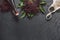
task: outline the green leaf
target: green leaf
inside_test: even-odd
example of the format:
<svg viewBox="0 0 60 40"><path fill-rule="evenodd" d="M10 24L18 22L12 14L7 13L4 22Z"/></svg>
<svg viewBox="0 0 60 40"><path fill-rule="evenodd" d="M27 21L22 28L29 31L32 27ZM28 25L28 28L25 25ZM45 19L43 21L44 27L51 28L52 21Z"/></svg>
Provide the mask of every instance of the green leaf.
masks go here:
<svg viewBox="0 0 60 40"><path fill-rule="evenodd" d="M23 6L24 5L22 1L20 4L20 6Z"/></svg>
<svg viewBox="0 0 60 40"><path fill-rule="evenodd" d="M21 3L17 4L17 7L20 8L21 7L20 4Z"/></svg>
<svg viewBox="0 0 60 40"><path fill-rule="evenodd" d="M30 17L30 13L29 13L26 15Z"/></svg>
<svg viewBox="0 0 60 40"><path fill-rule="evenodd" d="M28 12L28 17L32 18L34 15L35 14L29 13Z"/></svg>
<svg viewBox="0 0 60 40"><path fill-rule="evenodd" d="M18 8L20 8L24 6L23 2L22 2L18 4Z"/></svg>
<svg viewBox="0 0 60 40"><path fill-rule="evenodd" d="M34 15L35 14L31 14L30 17L33 17Z"/></svg>
<svg viewBox="0 0 60 40"><path fill-rule="evenodd" d="M46 3L47 2L44 1L40 2L40 5L45 5Z"/></svg>
<svg viewBox="0 0 60 40"><path fill-rule="evenodd" d="M22 14L20 18L24 18L26 15L27 14L23 11L22 10Z"/></svg>
<svg viewBox="0 0 60 40"><path fill-rule="evenodd" d="M44 8L40 5L40 7L39 8L42 13L46 13L45 12Z"/></svg>

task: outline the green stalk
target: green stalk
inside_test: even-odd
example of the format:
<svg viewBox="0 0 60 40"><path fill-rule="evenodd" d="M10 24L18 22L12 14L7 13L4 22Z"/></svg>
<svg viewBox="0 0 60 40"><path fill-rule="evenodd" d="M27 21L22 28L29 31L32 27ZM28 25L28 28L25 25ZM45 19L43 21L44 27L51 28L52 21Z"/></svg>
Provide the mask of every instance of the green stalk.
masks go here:
<svg viewBox="0 0 60 40"><path fill-rule="evenodd" d="M27 14L23 11L22 10L22 14L20 18L24 18L26 15Z"/></svg>
<svg viewBox="0 0 60 40"><path fill-rule="evenodd" d="M39 8L42 13L45 13L45 10L40 4Z"/></svg>

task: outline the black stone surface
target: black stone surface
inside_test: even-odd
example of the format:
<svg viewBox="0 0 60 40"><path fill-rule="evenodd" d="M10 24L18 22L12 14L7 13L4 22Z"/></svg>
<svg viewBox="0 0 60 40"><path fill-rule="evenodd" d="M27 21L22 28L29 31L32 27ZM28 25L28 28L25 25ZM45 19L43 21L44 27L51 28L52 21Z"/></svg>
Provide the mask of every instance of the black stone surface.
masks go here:
<svg viewBox="0 0 60 40"><path fill-rule="evenodd" d="M50 21L46 21L45 18L45 17L48 12L48 10L47 10L50 5L50 3L51 5L53 0L46 0L47 4L47 5L43 7L46 9L46 13L44 14L40 13L40 14L35 16L35 17L32 18L34 19L28 20L27 18L23 19L18 20L20 21L15 20L14 16L9 12L5 13L1 13L0 11L0 40L60 40L60 12L56 12L53 16L53 17ZM18 3L17 0L15 0L16 2L17 3Z"/></svg>

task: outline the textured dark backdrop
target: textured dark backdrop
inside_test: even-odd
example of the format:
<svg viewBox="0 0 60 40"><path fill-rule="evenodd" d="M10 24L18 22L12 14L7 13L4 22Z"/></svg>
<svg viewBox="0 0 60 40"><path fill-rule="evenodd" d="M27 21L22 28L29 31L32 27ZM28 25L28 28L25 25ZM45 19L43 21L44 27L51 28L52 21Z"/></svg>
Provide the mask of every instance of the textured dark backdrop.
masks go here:
<svg viewBox="0 0 60 40"><path fill-rule="evenodd" d="M47 4L44 8L46 9L46 11L45 15L41 13L33 18L34 19L28 20L27 18L23 19L20 19L18 23L10 12L5 13L1 13L0 11L0 40L60 40L60 12L56 12L53 16L53 17L50 21L46 21L45 18L45 16L48 12L48 10L47 10L50 5L51 4L53 0L46 0ZM15 0L16 2L17 3L18 3L17 0Z"/></svg>

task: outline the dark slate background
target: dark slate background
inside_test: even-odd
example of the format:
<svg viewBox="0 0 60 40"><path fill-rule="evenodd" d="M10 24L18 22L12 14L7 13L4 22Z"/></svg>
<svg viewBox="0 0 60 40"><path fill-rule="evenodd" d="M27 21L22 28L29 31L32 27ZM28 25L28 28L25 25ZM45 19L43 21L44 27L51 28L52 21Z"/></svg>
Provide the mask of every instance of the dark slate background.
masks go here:
<svg viewBox="0 0 60 40"><path fill-rule="evenodd" d="M46 21L45 18L45 17L48 12L48 10L47 10L50 5L51 4L53 0L46 0L47 4L47 5L43 7L46 9L46 13L44 14L40 13L40 14L35 16L35 17L32 18L34 19L28 20L27 18L23 19L20 19L18 22L10 12L5 13L1 13L0 11L0 40L60 40L60 12L56 12L53 16L53 17L50 21ZM19 1L15 0L16 2L17 4L18 2Z"/></svg>

